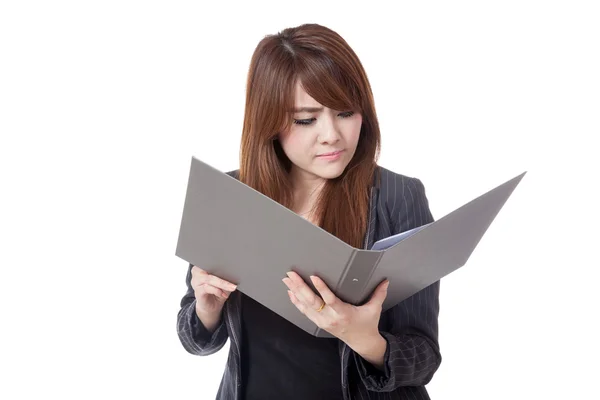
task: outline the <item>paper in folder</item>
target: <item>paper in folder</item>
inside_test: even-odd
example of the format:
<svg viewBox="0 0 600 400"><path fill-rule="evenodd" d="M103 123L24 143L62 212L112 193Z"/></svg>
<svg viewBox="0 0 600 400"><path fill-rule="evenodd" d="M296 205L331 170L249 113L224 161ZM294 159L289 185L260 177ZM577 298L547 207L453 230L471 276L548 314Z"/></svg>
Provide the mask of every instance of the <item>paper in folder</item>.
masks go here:
<svg viewBox="0 0 600 400"><path fill-rule="evenodd" d="M379 241L370 249L358 249L346 243L233 177L212 167L196 158L192 157L176 252L176 256L213 274L238 285L238 290L247 295L305 331L317 337L332 337L298 311L290 301L282 280L288 271L296 271L316 293L309 276L318 275L342 301L358 305L367 301L378 284L387 278L390 282L387 298L383 306L384 311L395 305L464 265L482 237L526 172L498 186L432 223Z"/></svg>

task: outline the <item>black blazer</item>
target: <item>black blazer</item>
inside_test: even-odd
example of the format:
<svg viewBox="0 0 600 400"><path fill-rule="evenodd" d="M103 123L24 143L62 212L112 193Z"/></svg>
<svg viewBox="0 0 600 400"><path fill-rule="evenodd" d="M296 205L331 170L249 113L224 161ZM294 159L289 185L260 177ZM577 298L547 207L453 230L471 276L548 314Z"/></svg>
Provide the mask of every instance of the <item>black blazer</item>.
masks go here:
<svg viewBox="0 0 600 400"><path fill-rule="evenodd" d="M339 352L342 371L340 382L345 399L400 399L421 400L430 399L424 386L429 383L442 362L438 341L439 285L438 281L383 313L381 317L379 329L388 344L384 357L385 371L380 371L371 366L343 342L339 340ZM240 364L241 328L241 294L235 291L225 303L221 323L212 334L203 326L195 312L195 296L190 284L192 267L190 263L186 278L187 291L181 300L177 320L177 332L184 349L194 355L204 356L212 354L221 349L229 337L230 341L229 355L217 396L218 400L236 400L240 398L241 372ZM398 174L379 166L380 178L371 188L368 230L365 236L365 248L369 248L377 240L433 222L423 184L419 179ZM231 171L229 175L237 177L238 171Z"/></svg>

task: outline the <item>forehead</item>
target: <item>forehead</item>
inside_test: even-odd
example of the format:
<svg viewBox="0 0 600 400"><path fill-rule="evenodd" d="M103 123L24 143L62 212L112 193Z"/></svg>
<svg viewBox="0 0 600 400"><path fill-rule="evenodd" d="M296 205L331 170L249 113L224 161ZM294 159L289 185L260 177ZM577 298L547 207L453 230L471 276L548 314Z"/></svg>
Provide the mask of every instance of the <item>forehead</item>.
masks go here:
<svg viewBox="0 0 600 400"><path fill-rule="evenodd" d="M294 99L295 107L320 107L323 106L319 103L306 92L302 86L301 82L297 81L295 85L294 94Z"/></svg>

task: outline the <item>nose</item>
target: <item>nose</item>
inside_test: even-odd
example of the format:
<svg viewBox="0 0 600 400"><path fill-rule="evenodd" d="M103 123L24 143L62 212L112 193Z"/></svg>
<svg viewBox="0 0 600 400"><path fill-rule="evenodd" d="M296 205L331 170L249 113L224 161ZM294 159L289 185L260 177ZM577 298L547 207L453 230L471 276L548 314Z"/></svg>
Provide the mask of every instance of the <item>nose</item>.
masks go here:
<svg viewBox="0 0 600 400"><path fill-rule="evenodd" d="M335 119L329 116L321 119L322 123L321 129L319 131L319 135L318 139L321 144L332 144L338 142L340 139L340 134L337 127Z"/></svg>

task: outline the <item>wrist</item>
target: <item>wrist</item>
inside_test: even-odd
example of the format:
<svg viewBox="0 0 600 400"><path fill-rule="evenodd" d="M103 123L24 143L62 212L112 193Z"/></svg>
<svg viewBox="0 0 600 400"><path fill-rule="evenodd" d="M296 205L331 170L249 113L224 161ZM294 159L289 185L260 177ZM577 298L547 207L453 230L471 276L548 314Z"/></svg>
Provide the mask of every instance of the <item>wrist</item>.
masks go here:
<svg viewBox="0 0 600 400"><path fill-rule="evenodd" d="M355 340L350 343L347 343L350 348L368 362L378 369L383 370L384 368L384 359L388 344L386 339L378 332L377 333Z"/></svg>
<svg viewBox="0 0 600 400"><path fill-rule="evenodd" d="M378 330L373 332L356 334L350 336L344 339L347 345L355 351L365 351L372 347L375 342L379 341L383 337Z"/></svg>
<svg viewBox="0 0 600 400"><path fill-rule="evenodd" d="M201 322L204 327L212 334L216 329L220 323L222 314L222 308L217 311L213 312L206 312L202 310L196 305L195 311L197 316Z"/></svg>

